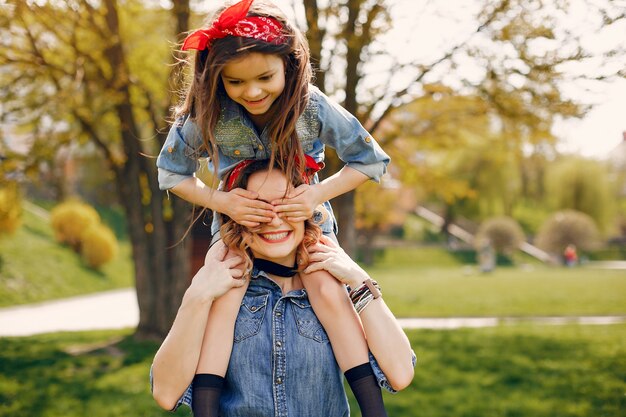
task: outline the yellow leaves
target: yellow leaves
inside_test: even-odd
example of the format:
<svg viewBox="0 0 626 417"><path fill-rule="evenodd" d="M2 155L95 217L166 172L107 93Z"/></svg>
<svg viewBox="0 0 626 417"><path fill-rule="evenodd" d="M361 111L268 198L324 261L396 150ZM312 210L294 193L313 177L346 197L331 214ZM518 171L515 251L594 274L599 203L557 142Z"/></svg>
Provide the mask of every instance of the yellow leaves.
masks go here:
<svg viewBox="0 0 626 417"><path fill-rule="evenodd" d="M19 227L21 223L21 213L22 215L21 200L18 185L14 182L8 182L8 183L0 185L0 235L5 233L10 234L14 233Z"/></svg>

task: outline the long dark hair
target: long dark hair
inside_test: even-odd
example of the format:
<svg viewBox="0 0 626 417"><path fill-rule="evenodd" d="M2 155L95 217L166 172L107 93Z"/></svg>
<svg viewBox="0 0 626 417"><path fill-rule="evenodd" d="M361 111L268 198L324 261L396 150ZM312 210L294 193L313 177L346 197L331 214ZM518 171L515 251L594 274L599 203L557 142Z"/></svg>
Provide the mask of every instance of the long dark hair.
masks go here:
<svg viewBox="0 0 626 417"><path fill-rule="evenodd" d="M271 141L271 167L275 160L283 172L303 172L303 151L296 132L296 122L304 111L308 102L309 87L312 77L309 49L305 38L301 32L290 24L280 9L269 0L255 0L251 6L247 16L268 16L277 19L283 26L284 43L278 44L270 43L251 38L231 36L214 40L207 49L197 52L193 64L193 75L187 90L183 104L176 111L176 116L189 113L202 132L203 146L214 165L214 178L218 178L218 167L219 163L218 148L214 133L223 103L219 100L227 96L220 74L224 67L229 61L243 57L251 53L273 54L281 57L285 65L285 85L284 90L273 105L276 110L274 115L266 127ZM208 19L207 28L227 6L223 6Z"/></svg>

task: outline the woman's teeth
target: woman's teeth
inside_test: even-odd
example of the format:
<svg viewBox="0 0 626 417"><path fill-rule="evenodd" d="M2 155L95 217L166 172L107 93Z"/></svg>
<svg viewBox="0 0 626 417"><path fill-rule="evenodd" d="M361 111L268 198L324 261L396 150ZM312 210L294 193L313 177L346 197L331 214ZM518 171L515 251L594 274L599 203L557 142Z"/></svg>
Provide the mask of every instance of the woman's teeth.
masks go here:
<svg viewBox="0 0 626 417"><path fill-rule="evenodd" d="M264 234L262 234L262 237L267 240L278 240L283 239L287 236L289 232L281 232L283 233Z"/></svg>

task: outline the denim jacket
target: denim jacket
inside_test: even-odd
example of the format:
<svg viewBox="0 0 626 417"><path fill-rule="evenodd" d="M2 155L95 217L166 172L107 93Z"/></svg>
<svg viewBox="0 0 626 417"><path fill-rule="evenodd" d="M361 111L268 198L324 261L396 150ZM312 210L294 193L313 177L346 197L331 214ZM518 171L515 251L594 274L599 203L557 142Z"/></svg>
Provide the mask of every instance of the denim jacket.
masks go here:
<svg viewBox="0 0 626 417"><path fill-rule="evenodd" d="M306 109L296 123L296 130L304 152L320 163L324 160L325 145L335 149L340 160L378 182L385 172L390 158L353 115L331 100L316 87L310 85L310 98ZM246 159L269 159L271 142L267 130L263 130L259 135L247 112L239 105L226 96L221 98L222 107L221 114L214 132L218 146L219 160L218 174L221 179L225 173L240 161ZM198 126L186 115L176 120L169 132L165 143L157 159L159 186L164 190L172 188L183 180L193 175L199 168L199 159L207 157L206 152L201 152L202 137ZM324 206L330 215L325 223L320 225L325 234L337 231L336 222L329 202L325 202ZM212 233L218 231L217 216L213 216ZM313 183L320 182L316 174ZM209 160L209 169L214 169Z"/></svg>
<svg viewBox="0 0 626 417"><path fill-rule="evenodd" d="M285 417L346 417L350 414L343 383L343 379L327 335L313 311L305 289L295 290L283 295L280 287L263 272L255 269L236 320L233 349L225 378L226 384L220 400L220 416L225 417L264 417L268 416ZM373 356L370 353L370 363L380 386L394 392ZM193 401L191 384L178 402L177 407L184 404L190 407Z"/></svg>

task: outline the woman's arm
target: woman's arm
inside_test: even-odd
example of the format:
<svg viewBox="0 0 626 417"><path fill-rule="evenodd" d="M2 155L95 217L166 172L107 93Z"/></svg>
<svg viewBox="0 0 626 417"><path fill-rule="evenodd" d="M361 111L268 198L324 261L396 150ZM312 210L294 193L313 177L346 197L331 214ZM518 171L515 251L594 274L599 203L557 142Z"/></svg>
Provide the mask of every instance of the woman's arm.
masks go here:
<svg viewBox="0 0 626 417"><path fill-rule="evenodd" d="M401 390L410 384L414 376L413 359L413 353L408 338L381 296L371 301L360 315L369 348L394 390ZM305 274L321 269L327 270L336 278L354 289L361 285L365 280L370 278L368 274L341 249L335 242L323 236L321 242L309 249L311 253L310 265L304 270Z"/></svg>
<svg viewBox="0 0 626 417"><path fill-rule="evenodd" d="M152 367L153 385L153 396L158 404L163 408L169 410L174 408L178 400L189 385L195 375L210 308L214 300L232 288L241 286L246 282L241 278L242 272L237 266L243 261L238 255L225 260L227 249L221 242L216 244L209 250L205 259L205 264L194 277L191 284L185 293L180 307L171 329L155 356Z"/></svg>

